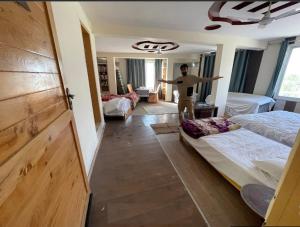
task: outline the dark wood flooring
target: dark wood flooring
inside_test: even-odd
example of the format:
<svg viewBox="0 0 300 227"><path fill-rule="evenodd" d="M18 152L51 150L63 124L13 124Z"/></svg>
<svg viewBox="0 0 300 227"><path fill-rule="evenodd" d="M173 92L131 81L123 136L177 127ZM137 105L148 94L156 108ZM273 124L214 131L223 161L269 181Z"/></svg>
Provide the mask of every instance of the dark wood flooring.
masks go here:
<svg viewBox="0 0 300 227"><path fill-rule="evenodd" d="M162 149L149 124L160 122L177 122L177 114L172 115L156 115L134 116L129 117L126 121L109 121L107 123L102 143L97 157L91 179L91 187L93 196L89 214L88 226L92 227L101 226L207 226L205 220L200 214L173 167Z"/></svg>
<svg viewBox="0 0 300 227"><path fill-rule="evenodd" d="M242 201L237 190L221 177L219 173L201 158L193 149L182 144L178 141L171 142L169 139L165 140L164 147L169 149L164 151L149 124L166 122L170 123L178 122L178 114L160 115L131 116L125 121L119 120L107 122L103 140L95 164L90 183L93 195L88 221L88 227L109 226L149 226L153 227L160 226L195 226L200 227L208 225L212 227L233 226L255 226L260 225L261 221ZM193 197L192 199L165 153L166 152L171 159L177 171ZM200 213L193 201L194 199L201 211Z"/></svg>

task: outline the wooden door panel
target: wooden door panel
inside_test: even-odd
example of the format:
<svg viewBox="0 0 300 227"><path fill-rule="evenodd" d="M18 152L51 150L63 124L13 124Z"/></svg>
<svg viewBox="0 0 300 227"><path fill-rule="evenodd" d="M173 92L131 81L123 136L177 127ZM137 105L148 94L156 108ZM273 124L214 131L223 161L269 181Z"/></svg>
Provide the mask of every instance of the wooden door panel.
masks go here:
<svg viewBox="0 0 300 227"><path fill-rule="evenodd" d="M54 88L61 87L60 75L58 74L37 73L19 72L0 72L0 101L2 100L11 98L28 94L42 91L47 90Z"/></svg>
<svg viewBox="0 0 300 227"><path fill-rule="evenodd" d="M47 226L72 227L83 226L89 193L89 188L77 136L73 114L68 108L61 77L47 11L45 3L28 2L30 8L30 12L14 2L0 3L0 139L0 226L24 227Z"/></svg>
<svg viewBox="0 0 300 227"><path fill-rule="evenodd" d="M11 2L1 2L0 9L1 10L0 17L0 30L8 35L0 36L0 42L4 43L9 46L33 52L45 56L55 59L55 55L53 49L49 29L47 29L47 17L42 7L39 3L33 2L28 2L31 12L24 11L22 7L16 4L12 5Z"/></svg>
<svg viewBox="0 0 300 227"><path fill-rule="evenodd" d="M17 48L11 47L5 44L0 43L0 71L11 71L26 72L49 73L58 73L57 65L55 60L35 53Z"/></svg>
<svg viewBox="0 0 300 227"><path fill-rule="evenodd" d="M65 100L63 91L60 87L56 88L39 92L17 97L12 102L9 98L1 102L0 103L0 130L2 130L25 119L42 111L51 106L61 102ZM6 119L2 121L1 119Z"/></svg>
<svg viewBox="0 0 300 227"><path fill-rule="evenodd" d="M11 126L0 131L0 147L1 151L0 156L0 164L4 162L26 144L36 136L37 136L39 132L48 126L58 117L67 110L67 106L64 100L44 109L40 112L37 113L31 117L25 119Z"/></svg>
<svg viewBox="0 0 300 227"><path fill-rule="evenodd" d="M79 226L83 222L82 217L86 203L87 193L81 193L88 190L85 184L85 181L80 163L80 158L78 155L75 140L71 118L71 112L68 111L56 120L51 126L46 129L20 151L0 167L0 189L1 193L0 198L0 223L6 223L7 226ZM50 225L53 221L56 225ZM70 219L65 217L69 215ZM73 222L72 225L67 225Z"/></svg>

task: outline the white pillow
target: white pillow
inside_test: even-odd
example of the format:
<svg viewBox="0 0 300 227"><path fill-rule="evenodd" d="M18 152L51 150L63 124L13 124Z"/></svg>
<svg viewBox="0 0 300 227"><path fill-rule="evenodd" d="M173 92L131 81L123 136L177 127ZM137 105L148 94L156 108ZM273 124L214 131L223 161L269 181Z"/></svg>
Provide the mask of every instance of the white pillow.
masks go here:
<svg viewBox="0 0 300 227"><path fill-rule="evenodd" d="M260 160L255 160L251 162L259 169L267 173L278 180L279 180L283 172L284 166L285 168L286 161L285 159L277 158L272 158L274 159Z"/></svg>

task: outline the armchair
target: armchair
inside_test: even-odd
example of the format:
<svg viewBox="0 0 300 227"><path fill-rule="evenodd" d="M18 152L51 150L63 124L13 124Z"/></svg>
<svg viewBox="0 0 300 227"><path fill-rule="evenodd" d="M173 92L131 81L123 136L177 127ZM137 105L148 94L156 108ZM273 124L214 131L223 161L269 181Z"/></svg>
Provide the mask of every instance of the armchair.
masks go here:
<svg viewBox="0 0 300 227"><path fill-rule="evenodd" d="M160 89L161 84L159 84L156 89L155 91L149 92L148 102L151 103L157 103L159 99L159 98L158 94Z"/></svg>

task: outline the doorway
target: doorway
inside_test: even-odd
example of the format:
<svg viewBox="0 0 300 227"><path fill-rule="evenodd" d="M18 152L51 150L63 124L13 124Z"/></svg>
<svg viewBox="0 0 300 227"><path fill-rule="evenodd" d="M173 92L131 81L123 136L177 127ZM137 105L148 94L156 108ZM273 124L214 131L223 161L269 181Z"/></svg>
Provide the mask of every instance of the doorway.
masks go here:
<svg viewBox="0 0 300 227"><path fill-rule="evenodd" d="M81 25L81 28L83 40L85 55L88 77L90 92L92 103L94 119L96 127L96 131L99 127L101 122L101 116L97 91L96 80L96 76L94 70L94 66L92 52L91 44L90 40L90 36L88 32L84 27L85 26Z"/></svg>

